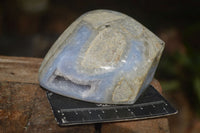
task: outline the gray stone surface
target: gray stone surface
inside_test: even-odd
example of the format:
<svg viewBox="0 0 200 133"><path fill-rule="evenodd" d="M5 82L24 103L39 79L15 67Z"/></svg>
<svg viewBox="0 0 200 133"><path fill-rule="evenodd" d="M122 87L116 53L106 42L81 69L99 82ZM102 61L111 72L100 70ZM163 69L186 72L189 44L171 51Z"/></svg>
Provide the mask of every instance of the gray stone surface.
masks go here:
<svg viewBox="0 0 200 133"><path fill-rule="evenodd" d="M118 12L106 10L96 10L87 13L78 18L72 25L68 27L51 48L47 54L39 70L39 79L40 85L49 90L62 95L86 101L111 104L132 104L150 83L152 80L163 50L164 48L164 42L142 25L132 18L128 16Z"/></svg>

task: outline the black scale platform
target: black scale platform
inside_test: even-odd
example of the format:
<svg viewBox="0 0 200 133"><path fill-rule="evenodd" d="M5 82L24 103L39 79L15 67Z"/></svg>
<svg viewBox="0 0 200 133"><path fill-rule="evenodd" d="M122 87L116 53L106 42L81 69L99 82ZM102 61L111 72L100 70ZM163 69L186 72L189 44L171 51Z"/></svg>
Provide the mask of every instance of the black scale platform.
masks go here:
<svg viewBox="0 0 200 133"><path fill-rule="evenodd" d="M62 126L81 124L98 123L109 122L134 120L152 118L166 116L174 114L178 113L177 112L177 110L172 107L152 86L149 86L146 90L139 98L134 104L128 105L116 105L98 104L81 101L66 97L47 91L47 96L50 103L56 120L59 125Z"/></svg>

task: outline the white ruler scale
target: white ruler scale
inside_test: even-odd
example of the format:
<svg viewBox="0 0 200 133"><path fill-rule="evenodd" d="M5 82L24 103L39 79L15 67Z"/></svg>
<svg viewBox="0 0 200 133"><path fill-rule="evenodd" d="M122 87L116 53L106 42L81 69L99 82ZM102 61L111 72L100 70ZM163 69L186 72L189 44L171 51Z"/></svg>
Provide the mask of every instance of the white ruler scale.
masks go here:
<svg viewBox="0 0 200 133"><path fill-rule="evenodd" d="M81 124L101 123L105 122L126 121L143 119L160 117L175 114L177 113L177 110L172 107L152 86L149 86L146 90L139 98L134 104L124 105L116 105L98 104L87 102L82 101L66 97L47 91L47 96L50 103L51 104L54 115L57 122L60 126L74 125Z"/></svg>

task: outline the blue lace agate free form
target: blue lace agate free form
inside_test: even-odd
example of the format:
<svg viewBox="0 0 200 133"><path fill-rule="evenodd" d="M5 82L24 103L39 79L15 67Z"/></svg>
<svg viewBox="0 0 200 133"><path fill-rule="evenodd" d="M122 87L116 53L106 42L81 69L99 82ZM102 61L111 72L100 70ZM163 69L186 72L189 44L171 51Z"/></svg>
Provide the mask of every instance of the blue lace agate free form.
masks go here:
<svg viewBox="0 0 200 133"><path fill-rule="evenodd" d="M96 10L84 14L71 24L58 39L49 51L44 59L39 71L39 81L41 86L55 93L65 96L89 102L111 104L133 104L148 85L149 85L152 80L163 50L164 48L164 42L142 25L132 18L128 16L118 12L107 10Z"/></svg>

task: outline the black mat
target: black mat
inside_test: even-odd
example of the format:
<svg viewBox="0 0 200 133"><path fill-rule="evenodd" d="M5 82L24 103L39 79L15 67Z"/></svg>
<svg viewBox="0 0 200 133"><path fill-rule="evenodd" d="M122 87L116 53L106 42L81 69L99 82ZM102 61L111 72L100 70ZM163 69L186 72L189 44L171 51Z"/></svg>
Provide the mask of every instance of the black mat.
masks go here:
<svg viewBox="0 0 200 133"><path fill-rule="evenodd" d="M149 86L146 90L139 98L134 104L128 105L116 105L98 104L81 101L66 97L47 91L47 96L50 103L56 120L59 125L62 126L81 124L98 123L109 122L134 120L152 118L166 116L174 114L178 113L177 112L177 110L172 107L152 86Z"/></svg>

